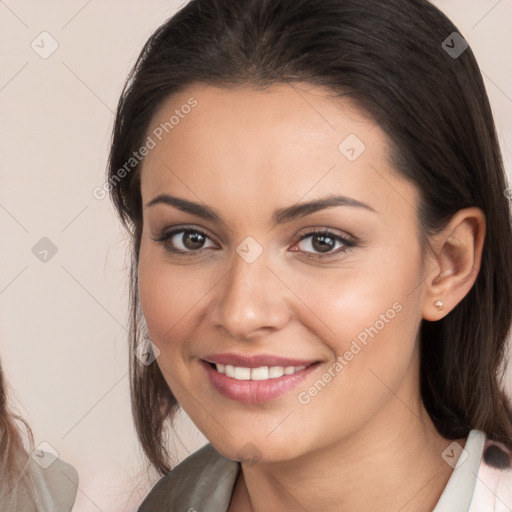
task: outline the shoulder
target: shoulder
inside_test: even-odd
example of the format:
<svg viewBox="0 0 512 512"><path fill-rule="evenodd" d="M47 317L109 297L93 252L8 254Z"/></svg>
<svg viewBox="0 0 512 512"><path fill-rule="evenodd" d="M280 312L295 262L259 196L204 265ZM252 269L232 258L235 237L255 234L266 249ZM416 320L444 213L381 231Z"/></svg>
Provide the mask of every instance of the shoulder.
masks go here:
<svg viewBox="0 0 512 512"><path fill-rule="evenodd" d="M478 473L473 499L471 503L470 512L482 512L490 510L497 512L509 512L512 508L512 453L501 443L486 438L484 446L483 453Z"/></svg>
<svg viewBox="0 0 512 512"><path fill-rule="evenodd" d="M160 512L178 510L190 511L201 510L201 512L226 510L228 505L240 466L238 462L226 458L217 452L211 443L207 444L190 455L159 481L150 492L140 507L138 512Z"/></svg>

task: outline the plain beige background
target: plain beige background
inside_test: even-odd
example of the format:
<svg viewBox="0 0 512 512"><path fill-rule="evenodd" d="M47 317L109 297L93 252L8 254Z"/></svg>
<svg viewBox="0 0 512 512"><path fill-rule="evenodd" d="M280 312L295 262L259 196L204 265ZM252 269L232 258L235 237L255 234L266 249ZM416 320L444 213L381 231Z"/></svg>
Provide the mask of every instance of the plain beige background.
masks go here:
<svg viewBox="0 0 512 512"><path fill-rule="evenodd" d="M36 444L48 442L64 459L75 464L81 477L75 510L79 512L117 512L134 510L154 479L145 472L132 425L128 393L126 327L127 311L127 275L126 240L107 198L100 201L93 196L93 189L103 184L113 113L126 76L144 42L154 29L175 11L181 2L156 0L151 2L111 0L35 1L0 0L0 103L2 115L0 144L1 164L0 211L1 240L0 269L0 354L19 409L33 426ZM512 0L438 0L434 3L447 13L471 45L479 61L491 101L508 171L512 152L512 72L509 60L512 53ZM206 442L185 417L178 426L182 440L176 444L180 458ZM48 251L44 262L32 251L37 242ZM59 44L50 57L43 54ZM51 241L54 253L43 236Z"/></svg>

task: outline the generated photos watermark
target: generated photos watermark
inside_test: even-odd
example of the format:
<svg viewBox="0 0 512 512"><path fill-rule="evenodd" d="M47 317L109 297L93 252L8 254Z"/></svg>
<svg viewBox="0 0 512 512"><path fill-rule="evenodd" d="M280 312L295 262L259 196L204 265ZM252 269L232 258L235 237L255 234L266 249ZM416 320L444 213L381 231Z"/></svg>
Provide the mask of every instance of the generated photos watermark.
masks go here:
<svg viewBox="0 0 512 512"><path fill-rule="evenodd" d="M126 162L102 186L95 187L92 192L95 199L101 200L105 198L110 190L111 190L136 168L141 161L153 150L166 134L169 134L199 103L194 97L190 97L179 109L175 109L174 112L167 121L161 123L152 130L151 134L148 135L144 143L138 150L133 152Z"/></svg>
<svg viewBox="0 0 512 512"><path fill-rule="evenodd" d="M366 328L357 335L343 355L339 355L334 363L306 390L300 392L297 396L298 401L303 405L309 404L313 398L317 396L336 376L340 374L345 367L368 345L369 340L375 338L396 316L396 315L402 311L403 307L399 302L395 302L391 308L380 314L379 319L374 322L374 324Z"/></svg>

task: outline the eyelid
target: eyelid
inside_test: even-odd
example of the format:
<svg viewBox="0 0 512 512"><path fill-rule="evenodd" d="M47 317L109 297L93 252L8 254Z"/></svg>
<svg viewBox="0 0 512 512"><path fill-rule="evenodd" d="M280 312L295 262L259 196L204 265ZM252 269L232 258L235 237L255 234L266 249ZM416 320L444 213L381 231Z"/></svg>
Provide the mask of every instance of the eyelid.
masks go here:
<svg viewBox="0 0 512 512"><path fill-rule="evenodd" d="M299 235L299 241L309 236L316 234L325 234L332 235L338 237L347 241L354 242L355 244L356 239L352 236L344 232L340 233L336 230L332 228L327 228L321 227L323 228L303 228L306 230L303 234Z"/></svg>
<svg viewBox="0 0 512 512"><path fill-rule="evenodd" d="M186 226L177 226L170 228L165 228L159 232L161 233L150 238L155 241L163 241L168 239L178 233L190 231L196 232L201 234L211 239L213 238L205 231L201 228L189 226L185 225Z"/></svg>

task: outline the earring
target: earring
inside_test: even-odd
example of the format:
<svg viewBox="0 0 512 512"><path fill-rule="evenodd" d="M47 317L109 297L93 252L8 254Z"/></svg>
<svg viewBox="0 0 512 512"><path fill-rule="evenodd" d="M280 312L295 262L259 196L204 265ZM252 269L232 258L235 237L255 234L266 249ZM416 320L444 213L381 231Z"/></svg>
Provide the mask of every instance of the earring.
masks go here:
<svg viewBox="0 0 512 512"><path fill-rule="evenodd" d="M444 303L441 300L437 300L434 304L438 311L443 311L444 307Z"/></svg>

